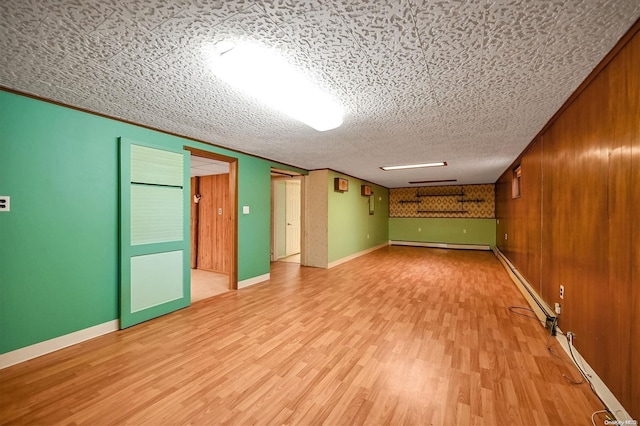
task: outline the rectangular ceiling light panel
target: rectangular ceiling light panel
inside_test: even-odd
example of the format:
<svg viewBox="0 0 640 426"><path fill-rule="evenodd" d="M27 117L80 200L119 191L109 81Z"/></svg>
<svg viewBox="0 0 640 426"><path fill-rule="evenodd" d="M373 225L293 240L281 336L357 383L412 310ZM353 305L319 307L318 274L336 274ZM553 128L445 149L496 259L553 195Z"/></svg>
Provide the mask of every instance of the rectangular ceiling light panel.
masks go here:
<svg viewBox="0 0 640 426"><path fill-rule="evenodd" d="M214 74L229 84L241 90L265 104L284 113L289 116L302 122L319 131L326 131L340 126L343 122L343 109L331 96L323 92L309 81L301 71L291 66L279 55L275 51L251 44L232 45L226 50L211 55L210 64Z"/></svg>
<svg viewBox="0 0 640 426"><path fill-rule="evenodd" d="M448 164L445 162L432 162L434 163L429 163L409 165L388 166L384 166L380 168L386 171L406 169L422 168L431 167L445 166Z"/></svg>

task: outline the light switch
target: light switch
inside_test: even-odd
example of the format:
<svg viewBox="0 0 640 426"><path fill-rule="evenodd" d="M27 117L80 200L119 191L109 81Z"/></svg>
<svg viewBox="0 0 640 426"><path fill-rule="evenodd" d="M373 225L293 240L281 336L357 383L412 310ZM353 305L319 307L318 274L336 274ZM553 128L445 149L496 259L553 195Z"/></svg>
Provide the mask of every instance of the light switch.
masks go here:
<svg viewBox="0 0 640 426"><path fill-rule="evenodd" d="M10 196L0 196L0 212L9 212L10 210Z"/></svg>
<svg viewBox="0 0 640 426"><path fill-rule="evenodd" d="M249 214L250 212L250 206L243 206L243 214Z"/></svg>

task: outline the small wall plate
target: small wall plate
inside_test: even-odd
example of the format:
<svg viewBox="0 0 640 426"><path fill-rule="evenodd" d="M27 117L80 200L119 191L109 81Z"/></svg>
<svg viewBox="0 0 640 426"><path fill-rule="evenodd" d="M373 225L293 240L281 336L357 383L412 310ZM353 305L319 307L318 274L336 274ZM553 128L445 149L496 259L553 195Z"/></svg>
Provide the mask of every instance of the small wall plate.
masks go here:
<svg viewBox="0 0 640 426"><path fill-rule="evenodd" d="M10 196L0 196L0 212L9 212L10 210Z"/></svg>

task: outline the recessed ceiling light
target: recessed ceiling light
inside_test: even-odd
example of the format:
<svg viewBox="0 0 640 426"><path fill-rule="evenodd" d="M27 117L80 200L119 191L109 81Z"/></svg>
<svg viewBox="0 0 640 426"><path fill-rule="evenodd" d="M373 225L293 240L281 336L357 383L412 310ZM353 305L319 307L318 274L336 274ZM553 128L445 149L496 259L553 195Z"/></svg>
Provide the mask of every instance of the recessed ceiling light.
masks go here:
<svg viewBox="0 0 640 426"><path fill-rule="evenodd" d="M216 76L267 105L288 115L319 131L326 131L340 126L343 122L344 110L332 97L318 88L299 70L291 66L274 50L247 43L237 45L227 42L222 42L213 49L210 57L209 64Z"/></svg>
<svg viewBox="0 0 640 426"><path fill-rule="evenodd" d="M386 171L395 170L406 169L421 168L432 167L445 166L448 164L445 162L436 162L432 163L427 163L421 164L407 165L391 166L387 166L381 167L381 169Z"/></svg>

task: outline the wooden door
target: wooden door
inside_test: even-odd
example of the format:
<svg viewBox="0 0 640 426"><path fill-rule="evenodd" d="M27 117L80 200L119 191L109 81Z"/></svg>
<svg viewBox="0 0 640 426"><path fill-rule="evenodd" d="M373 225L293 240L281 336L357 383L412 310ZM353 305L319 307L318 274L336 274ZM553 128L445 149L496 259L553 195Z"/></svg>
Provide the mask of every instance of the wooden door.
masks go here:
<svg viewBox="0 0 640 426"><path fill-rule="evenodd" d="M201 176L199 180L199 193L201 197L198 206L199 215L198 226L198 243L197 264L199 269L228 274L230 270L229 253L228 248L232 230L230 226L231 218L231 212L229 194L229 174L217 174L219 175Z"/></svg>

